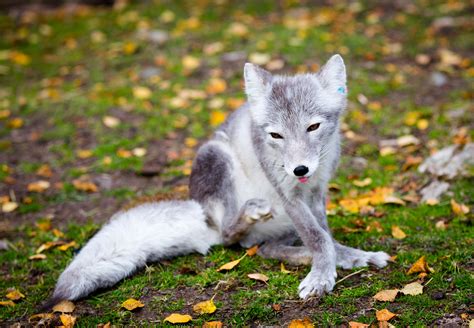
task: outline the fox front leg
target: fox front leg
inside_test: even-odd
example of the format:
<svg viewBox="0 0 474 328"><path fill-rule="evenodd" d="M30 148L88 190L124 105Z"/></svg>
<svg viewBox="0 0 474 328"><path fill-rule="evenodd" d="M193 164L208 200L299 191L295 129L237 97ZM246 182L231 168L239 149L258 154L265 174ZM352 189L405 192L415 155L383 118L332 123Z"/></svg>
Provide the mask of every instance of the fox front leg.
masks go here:
<svg viewBox="0 0 474 328"><path fill-rule="evenodd" d="M310 296L315 295L319 296L332 290L335 284L335 278L337 277L336 268L336 252L332 237L320 224L306 203L300 198L295 200L286 202L285 210L289 215L293 222L298 233L304 244L311 252L312 260L312 264L310 272L299 285L299 296L304 299ZM317 213L318 216L323 213Z"/></svg>
<svg viewBox="0 0 474 328"><path fill-rule="evenodd" d="M239 212L228 219L224 219L222 230L222 236L224 245L230 245L235 243L242 239L253 225L258 222L263 222L269 220L272 216L270 203L263 199L258 199L256 198L247 200L242 207Z"/></svg>

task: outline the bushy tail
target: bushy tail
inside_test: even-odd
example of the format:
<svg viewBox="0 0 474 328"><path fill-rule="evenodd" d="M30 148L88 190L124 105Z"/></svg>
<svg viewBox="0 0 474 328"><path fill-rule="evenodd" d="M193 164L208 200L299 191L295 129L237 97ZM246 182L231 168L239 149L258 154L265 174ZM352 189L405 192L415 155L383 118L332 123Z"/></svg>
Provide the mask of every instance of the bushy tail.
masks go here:
<svg viewBox="0 0 474 328"><path fill-rule="evenodd" d="M52 296L44 307L52 306L62 300L74 300L88 295L96 289L111 286L132 273L138 268L144 266L147 261L153 261L194 252L205 254L211 246L220 243L220 233L208 226L201 206L196 201L166 201L168 202L149 203L115 214L107 224L88 242L60 276Z"/></svg>

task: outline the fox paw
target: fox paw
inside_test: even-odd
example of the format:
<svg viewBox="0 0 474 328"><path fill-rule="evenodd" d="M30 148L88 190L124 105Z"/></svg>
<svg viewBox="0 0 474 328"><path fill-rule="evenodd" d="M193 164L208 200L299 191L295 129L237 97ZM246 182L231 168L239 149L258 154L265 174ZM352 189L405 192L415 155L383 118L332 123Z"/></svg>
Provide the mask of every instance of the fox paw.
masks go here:
<svg viewBox="0 0 474 328"><path fill-rule="evenodd" d="M303 280L298 287L298 291L300 298L305 299L311 296L320 296L327 292L331 292L334 287L335 283L335 279L337 275L335 268L334 269L322 270L317 270L313 269Z"/></svg>
<svg viewBox="0 0 474 328"><path fill-rule="evenodd" d="M351 269L355 267L363 267L372 264L380 268L385 267L388 263L390 257L387 253L379 251L380 252L369 252L357 250L357 252L346 254L340 258L337 262L338 266L340 266L344 269Z"/></svg>
<svg viewBox="0 0 474 328"><path fill-rule="evenodd" d="M272 218L271 207L270 203L267 200L254 198L256 199L251 199L246 201L245 206L243 217L247 223L253 224L259 222L268 220Z"/></svg>

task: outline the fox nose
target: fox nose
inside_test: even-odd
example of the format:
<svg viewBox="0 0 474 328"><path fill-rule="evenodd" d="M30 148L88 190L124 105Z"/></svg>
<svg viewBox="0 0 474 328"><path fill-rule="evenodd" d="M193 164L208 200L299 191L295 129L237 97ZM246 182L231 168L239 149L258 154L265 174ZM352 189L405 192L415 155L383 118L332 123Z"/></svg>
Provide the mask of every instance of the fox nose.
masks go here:
<svg viewBox="0 0 474 328"><path fill-rule="evenodd" d="M297 167L293 171L296 176L304 176L309 171L308 167L301 165Z"/></svg>

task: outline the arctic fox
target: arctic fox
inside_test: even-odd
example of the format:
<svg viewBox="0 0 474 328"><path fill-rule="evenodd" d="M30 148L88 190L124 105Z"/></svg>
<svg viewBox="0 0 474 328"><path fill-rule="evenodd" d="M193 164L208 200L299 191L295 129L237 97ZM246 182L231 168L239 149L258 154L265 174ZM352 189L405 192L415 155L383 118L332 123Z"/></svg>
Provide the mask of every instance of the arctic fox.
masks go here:
<svg viewBox="0 0 474 328"><path fill-rule="evenodd" d="M317 74L303 74L290 77L275 75L248 62L244 67L245 89L249 101L232 114L211 139L201 146L194 161L190 181L190 200L149 203L118 213L88 242L60 276L49 304L54 304L62 299L73 300L86 296L98 288L111 286L149 262L193 252L205 254L212 245L238 243L245 247L260 244L258 252L263 257L277 259L291 263L311 265L311 270L298 287L299 296L304 299L312 295L319 296L332 290L335 284L337 265L345 269L372 264L381 267L386 266L390 256L383 252L368 252L342 245L333 239L327 222L325 209L327 184L336 168L340 154L339 119L346 106L346 69L341 55L333 55Z"/></svg>

